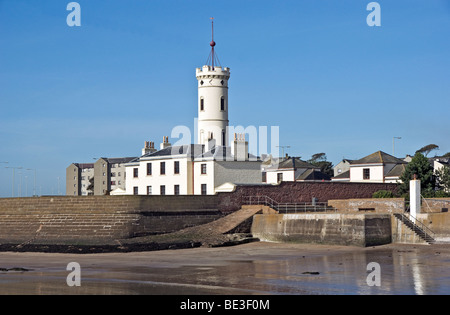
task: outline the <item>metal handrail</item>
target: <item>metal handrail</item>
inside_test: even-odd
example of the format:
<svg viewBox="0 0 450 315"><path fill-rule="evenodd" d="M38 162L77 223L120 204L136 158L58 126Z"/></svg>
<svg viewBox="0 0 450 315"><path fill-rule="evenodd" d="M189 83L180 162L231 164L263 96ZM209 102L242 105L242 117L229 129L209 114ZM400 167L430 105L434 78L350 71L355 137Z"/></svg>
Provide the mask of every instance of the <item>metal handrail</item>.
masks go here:
<svg viewBox="0 0 450 315"><path fill-rule="evenodd" d="M435 239L435 233L422 222L410 214L409 215L410 218L408 218L408 216L403 213L399 213L401 216L403 222L405 222L407 220L418 227L424 233L425 237L430 237L433 239ZM409 219L412 218L413 220Z"/></svg>
<svg viewBox="0 0 450 315"><path fill-rule="evenodd" d="M249 205L263 205L268 206L275 210L279 211L283 211L285 213L293 211L294 213L301 212L313 212L330 211L327 202L318 202L314 204L310 203L281 203L265 195L260 196L244 196L244 204ZM335 209L332 210L335 211Z"/></svg>
<svg viewBox="0 0 450 315"><path fill-rule="evenodd" d="M410 214L409 213L410 218L414 219L409 221L411 221L415 224L419 223L419 227L425 234L426 235L430 234L429 236L433 238L434 240L435 233L422 222ZM428 234L427 232L428 230Z"/></svg>

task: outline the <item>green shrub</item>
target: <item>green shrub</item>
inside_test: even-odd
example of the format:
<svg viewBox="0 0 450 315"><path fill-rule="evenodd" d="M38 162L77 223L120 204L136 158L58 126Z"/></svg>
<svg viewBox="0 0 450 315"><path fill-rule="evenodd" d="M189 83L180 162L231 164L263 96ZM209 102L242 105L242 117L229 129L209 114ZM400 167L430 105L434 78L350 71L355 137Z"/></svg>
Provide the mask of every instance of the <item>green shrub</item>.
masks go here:
<svg viewBox="0 0 450 315"><path fill-rule="evenodd" d="M393 198L395 197L393 192L391 191L384 190L380 190L374 193L373 192L372 198Z"/></svg>

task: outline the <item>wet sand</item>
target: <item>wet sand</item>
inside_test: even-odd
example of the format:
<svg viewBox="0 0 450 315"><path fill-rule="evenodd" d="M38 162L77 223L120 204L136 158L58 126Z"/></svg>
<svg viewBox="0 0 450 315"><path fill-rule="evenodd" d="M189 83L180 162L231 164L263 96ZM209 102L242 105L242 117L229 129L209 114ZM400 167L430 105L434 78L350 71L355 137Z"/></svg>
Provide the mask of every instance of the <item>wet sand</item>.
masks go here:
<svg viewBox="0 0 450 315"><path fill-rule="evenodd" d="M84 254L24 253L0 252L0 294L103 294L150 294L155 295L174 294L178 295L225 294L365 294L450 294L450 245L405 245L395 244L366 248L357 247L255 242L238 246L211 248L201 248L125 253ZM70 262L78 262L81 267L81 287L69 287L65 281L70 272L65 269ZM369 286L366 280L370 272L366 267L371 261L380 264L380 286ZM17 266L26 270L8 270Z"/></svg>

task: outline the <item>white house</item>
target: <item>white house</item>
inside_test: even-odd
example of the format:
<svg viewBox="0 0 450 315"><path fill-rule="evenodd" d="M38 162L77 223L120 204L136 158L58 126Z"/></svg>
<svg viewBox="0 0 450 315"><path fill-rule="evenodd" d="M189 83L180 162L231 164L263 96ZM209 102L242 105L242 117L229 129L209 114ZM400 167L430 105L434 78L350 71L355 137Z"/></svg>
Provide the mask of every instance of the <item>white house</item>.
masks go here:
<svg viewBox="0 0 450 315"><path fill-rule="evenodd" d="M278 183L284 181L315 181L330 180L329 176L325 174L321 173L320 167L315 166L300 159L295 157L287 157L281 160L276 160L269 166L264 169L265 173L265 182L269 184L273 184Z"/></svg>
<svg viewBox="0 0 450 315"><path fill-rule="evenodd" d="M127 164L126 179L127 177L126 194L153 195L210 195L216 193L216 189L226 183L239 183L246 184L261 183L261 160L255 159L238 160L236 155L231 153L231 147L216 146L205 152L206 145L192 144L193 145L174 146L167 147L161 150L143 155Z"/></svg>
<svg viewBox="0 0 450 315"><path fill-rule="evenodd" d="M396 183L400 181L400 177L405 169L407 162L381 151L376 152L358 160L349 160L349 170L338 175L332 178L332 181L357 182L365 182L388 183Z"/></svg>

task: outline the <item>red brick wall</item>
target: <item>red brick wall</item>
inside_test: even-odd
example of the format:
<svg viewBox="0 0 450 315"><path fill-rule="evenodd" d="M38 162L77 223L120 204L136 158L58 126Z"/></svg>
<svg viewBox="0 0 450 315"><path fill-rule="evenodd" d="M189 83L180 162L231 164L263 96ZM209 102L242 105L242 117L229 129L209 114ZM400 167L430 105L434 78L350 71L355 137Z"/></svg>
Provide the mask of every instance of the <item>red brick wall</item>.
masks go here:
<svg viewBox="0 0 450 315"><path fill-rule="evenodd" d="M232 211L238 209L242 203L242 197L247 196L258 196L265 195L280 203L301 203L305 202L310 203L313 197L317 198L319 202L326 202L332 199L346 199L371 198L373 193L379 190L385 190L397 192L397 184L371 183L349 183L327 182L283 182L279 185L245 185L237 186L235 192L230 194L224 193L219 194L219 209L222 210Z"/></svg>

